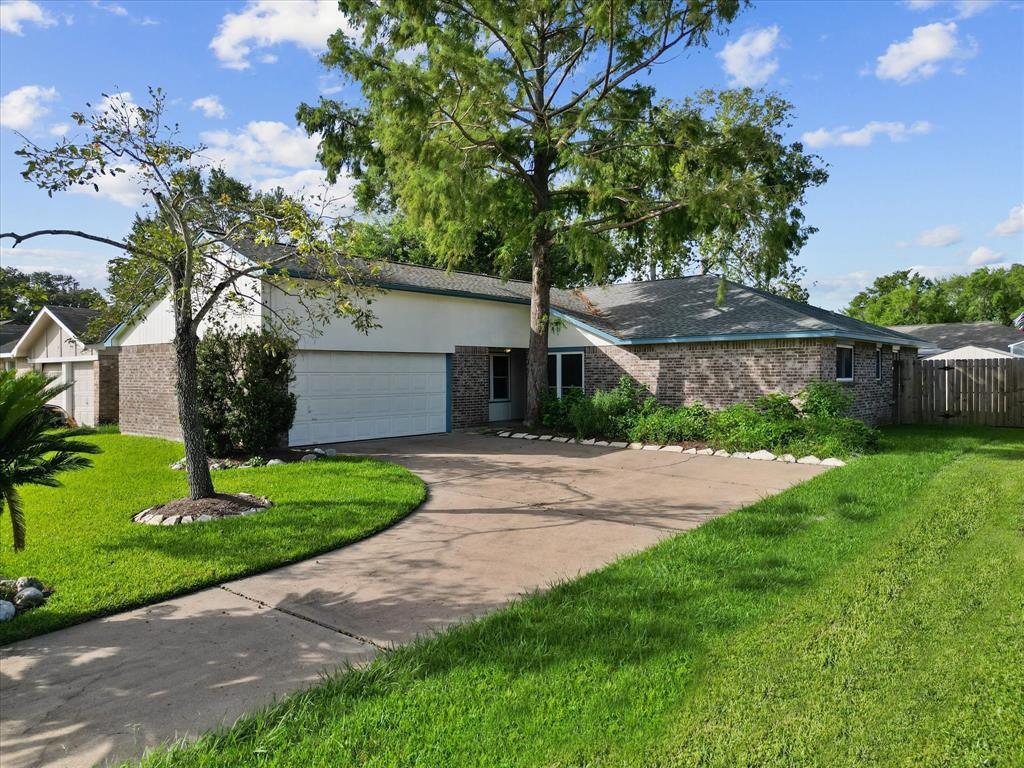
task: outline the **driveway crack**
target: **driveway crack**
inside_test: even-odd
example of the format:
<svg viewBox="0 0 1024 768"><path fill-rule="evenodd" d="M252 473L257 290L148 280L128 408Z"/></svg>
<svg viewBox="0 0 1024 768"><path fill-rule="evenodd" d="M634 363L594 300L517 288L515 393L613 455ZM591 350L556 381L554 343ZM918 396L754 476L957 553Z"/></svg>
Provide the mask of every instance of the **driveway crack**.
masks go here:
<svg viewBox="0 0 1024 768"><path fill-rule="evenodd" d="M231 589L224 585L218 587L229 593L257 604L264 607L312 624L350 638L381 651L387 651L390 649L371 639L339 628L321 621L261 600Z"/></svg>

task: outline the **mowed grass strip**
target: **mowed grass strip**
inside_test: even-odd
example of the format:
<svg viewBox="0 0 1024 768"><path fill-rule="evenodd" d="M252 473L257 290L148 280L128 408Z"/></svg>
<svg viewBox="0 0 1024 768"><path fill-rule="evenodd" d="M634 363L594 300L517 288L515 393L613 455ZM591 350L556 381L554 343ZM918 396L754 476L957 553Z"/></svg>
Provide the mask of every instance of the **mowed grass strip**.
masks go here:
<svg viewBox="0 0 1024 768"><path fill-rule="evenodd" d="M867 457L594 573L517 603L497 614L412 644L187 746L150 755L146 766L370 766L869 765L1018 765L1022 759L1024 680L1022 665L1024 431L903 428L887 431L885 454Z"/></svg>
<svg viewBox="0 0 1024 768"><path fill-rule="evenodd" d="M57 589L46 606L0 625L0 643L6 643L288 563L350 543L390 525L416 508L425 497L425 485L413 474L399 466L370 459L341 457L272 467L216 471L212 474L217 492L247 492L271 498L275 507L251 516L179 526L151 526L132 523L131 516L145 508L188 495L185 473L168 469L182 454L181 444L153 438L125 436L114 433L90 436L104 451L93 457L95 467L61 475L62 488L22 487L27 520L27 549L13 553L6 515L0 519L0 572L9 577L32 575Z"/></svg>

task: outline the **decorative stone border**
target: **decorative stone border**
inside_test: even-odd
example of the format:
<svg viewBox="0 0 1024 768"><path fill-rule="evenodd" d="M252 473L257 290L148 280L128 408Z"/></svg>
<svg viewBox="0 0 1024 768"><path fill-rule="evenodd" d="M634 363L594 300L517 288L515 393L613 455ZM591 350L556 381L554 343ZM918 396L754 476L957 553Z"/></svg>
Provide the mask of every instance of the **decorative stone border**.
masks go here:
<svg viewBox="0 0 1024 768"><path fill-rule="evenodd" d="M533 434L522 432L501 431L497 433L497 437L544 441L621 449L673 452L694 455L700 455L749 460L768 461L837 467L846 466L846 462L836 457L821 459L812 455L797 458L790 453L778 456L766 450L751 452L729 452L721 449L717 450L710 448L697 449L692 447L688 448L678 445L670 445L600 441L593 439L580 440L573 438Z"/></svg>
<svg viewBox="0 0 1024 768"><path fill-rule="evenodd" d="M286 465L288 462L275 458L267 461L261 465L251 465L235 460L210 461L209 467L211 471L253 468L257 467ZM323 457L333 457L337 455L336 449L332 448L325 449L317 447L312 449L307 453L301 456L297 461L313 461ZM186 469L186 458L182 458L168 466L171 470L182 471Z"/></svg>
<svg viewBox="0 0 1024 768"><path fill-rule="evenodd" d="M239 516L245 516L266 510L273 506L273 502L264 497L259 497L246 493L239 493L234 495L245 497L252 500L254 506L243 510L222 515L212 515L204 514L196 516L188 515L165 515L151 508L144 510L132 517L134 523L153 525L170 525L189 524L197 522L205 522Z"/></svg>

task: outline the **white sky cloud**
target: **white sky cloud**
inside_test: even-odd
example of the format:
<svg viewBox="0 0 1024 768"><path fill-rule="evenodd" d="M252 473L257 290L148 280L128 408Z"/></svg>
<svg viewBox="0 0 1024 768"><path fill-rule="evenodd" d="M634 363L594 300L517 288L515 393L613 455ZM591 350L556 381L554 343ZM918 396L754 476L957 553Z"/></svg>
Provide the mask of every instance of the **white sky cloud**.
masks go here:
<svg viewBox="0 0 1024 768"><path fill-rule="evenodd" d="M110 252L94 253L67 248L47 248L33 247L23 244L15 248L8 246L0 246L0 261L6 266L10 266L25 272L36 272L45 271L72 275L85 287L104 287L106 283L106 262Z"/></svg>
<svg viewBox="0 0 1024 768"><path fill-rule="evenodd" d="M956 8L958 18L965 19L974 16L983 12L995 4L995 0L959 0L953 3L955 10Z"/></svg>
<svg viewBox="0 0 1024 768"><path fill-rule="evenodd" d="M908 39L890 44L886 52L877 58L875 73L879 79L891 79L903 84L935 75L943 61L968 59L976 55L977 49L973 42L968 46L963 45L958 37L956 22L938 22L915 28Z"/></svg>
<svg viewBox="0 0 1024 768"><path fill-rule="evenodd" d="M932 126L928 121L918 121L908 126L902 122L888 122L872 121L858 129L842 127L830 130L823 128L801 134L803 142L814 149L832 145L847 146L869 146L876 136L886 136L893 142L907 141L911 136L930 133Z"/></svg>
<svg viewBox="0 0 1024 768"><path fill-rule="evenodd" d="M48 130L51 135L59 137L67 134L70 129L70 125L67 123L52 124Z"/></svg>
<svg viewBox="0 0 1024 768"><path fill-rule="evenodd" d="M995 226L994 230L995 234L1002 236L1010 236L1020 232L1024 231L1024 204L1011 208L1007 218Z"/></svg>
<svg viewBox="0 0 1024 768"><path fill-rule="evenodd" d="M995 251L987 246L980 246L972 251L969 255L967 261L968 265L977 267L978 266L989 265L1000 261L1005 257L1003 253Z"/></svg>
<svg viewBox="0 0 1024 768"><path fill-rule="evenodd" d="M55 87L48 87L37 85L26 85L11 91L0 99L0 126L22 131L31 129L35 123L51 111L45 104L58 99L58 93Z"/></svg>
<svg viewBox="0 0 1024 768"><path fill-rule="evenodd" d="M927 10L937 5L939 0L906 0L905 5L910 9L916 11Z"/></svg>
<svg viewBox="0 0 1024 768"><path fill-rule="evenodd" d="M724 70L730 77L730 84L734 86L762 86L778 69L778 60L773 55L779 45L779 27L774 25L766 28L752 30L743 34L738 40L726 44L717 55L722 61Z"/></svg>
<svg viewBox="0 0 1024 768"><path fill-rule="evenodd" d="M140 186L140 179L137 166L122 164L116 167L124 169L124 173L96 177L89 184L71 186L68 191L74 194L79 194L96 198L106 198L129 208L139 208L146 200ZM98 186L98 192L92 185L93 181Z"/></svg>
<svg viewBox="0 0 1024 768"><path fill-rule="evenodd" d="M936 227L922 231L911 242L903 241L897 243L898 247L908 247L912 245L924 247L946 247L962 241L962 233L956 225L941 225Z"/></svg>
<svg viewBox="0 0 1024 768"><path fill-rule="evenodd" d="M43 27L54 26L57 22L55 17L37 3L30 0L15 0L0 4L0 30L23 36L25 24L32 24Z"/></svg>
<svg viewBox="0 0 1024 768"><path fill-rule="evenodd" d="M248 69L251 65L248 57L256 50L283 44L294 44L312 53L325 51L328 37L340 28L352 30L346 18L339 10L336 0L293 0L286 2L271 0L252 0L239 13L227 13L223 18L217 33L210 43L210 47L223 66L233 69ZM273 54L265 54L261 61L276 60Z"/></svg>
<svg viewBox="0 0 1024 768"><path fill-rule="evenodd" d="M191 105L192 110L201 110L206 117L210 118L223 119L226 115L226 110L216 95L208 95L194 100Z"/></svg>
<svg viewBox="0 0 1024 768"><path fill-rule="evenodd" d="M103 3L98 0L92 0L91 5L95 8L104 11L113 15L125 17L129 15L128 10L123 6L116 3Z"/></svg>

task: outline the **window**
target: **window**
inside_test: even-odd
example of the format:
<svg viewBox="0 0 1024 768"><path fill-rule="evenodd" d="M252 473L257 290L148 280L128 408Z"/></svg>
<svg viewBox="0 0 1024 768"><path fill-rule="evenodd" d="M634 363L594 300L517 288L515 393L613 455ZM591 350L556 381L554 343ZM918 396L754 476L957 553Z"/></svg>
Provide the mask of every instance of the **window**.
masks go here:
<svg viewBox="0 0 1024 768"><path fill-rule="evenodd" d="M584 389L584 360L582 352L559 352L549 354L547 366L548 378L548 386L553 389L557 397L561 398L569 388Z"/></svg>
<svg viewBox="0 0 1024 768"><path fill-rule="evenodd" d="M837 346L836 355L836 381L853 381L854 373L854 349L850 346Z"/></svg>
<svg viewBox="0 0 1024 768"><path fill-rule="evenodd" d="M881 348L876 348L875 353L875 380L881 380L882 376L882 352Z"/></svg>
<svg viewBox="0 0 1024 768"><path fill-rule="evenodd" d="M510 399L509 390L509 382L510 360L509 355L491 355L491 380L490 401L506 401Z"/></svg>

